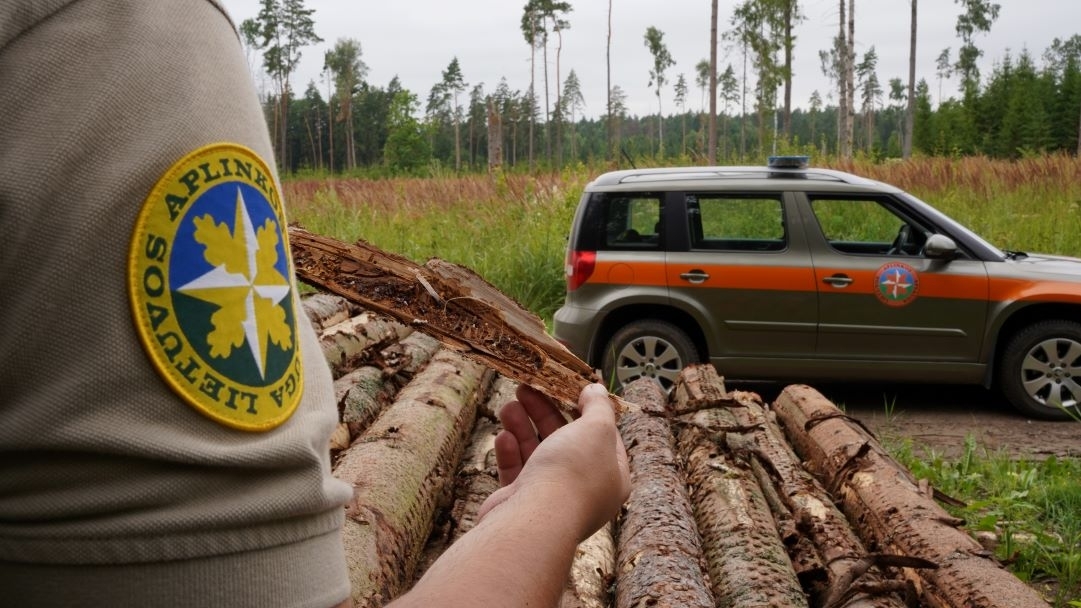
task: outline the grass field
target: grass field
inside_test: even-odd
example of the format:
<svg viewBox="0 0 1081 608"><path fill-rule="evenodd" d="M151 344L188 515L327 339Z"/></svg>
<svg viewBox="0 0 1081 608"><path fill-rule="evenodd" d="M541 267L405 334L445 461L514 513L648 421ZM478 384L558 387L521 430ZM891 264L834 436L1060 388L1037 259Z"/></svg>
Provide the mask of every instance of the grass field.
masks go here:
<svg viewBox="0 0 1081 608"><path fill-rule="evenodd" d="M546 320L561 305L564 291L563 258L570 221L584 185L603 170L579 168L558 174L443 177L373 181L343 179L288 181L282 186L292 220L313 231L348 241L361 239L421 262L433 256L468 266ZM957 462L934 457L920 461L904 445L896 448L897 455L919 476L928 477L935 486L969 503L959 514L974 528L999 531L1003 540L996 553L1021 577L1044 589L1057 606L1081 606L1081 462L1073 461L1018 462L987 453L973 443ZM939 208L1001 248L1081 257L1081 159L1056 155L1010 162L976 158L935 158L883 164L830 162L825 165L896 185Z"/></svg>

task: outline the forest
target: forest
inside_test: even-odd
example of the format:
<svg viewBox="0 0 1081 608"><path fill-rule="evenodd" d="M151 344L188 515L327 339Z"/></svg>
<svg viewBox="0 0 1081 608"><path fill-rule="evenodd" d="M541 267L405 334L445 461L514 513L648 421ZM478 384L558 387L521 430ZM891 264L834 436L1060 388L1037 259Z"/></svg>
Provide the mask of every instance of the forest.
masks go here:
<svg viewBox="0 0 1081 608"><path fill-rule="evenodd" d="M242 38L274 86L261 99L283 174L343 174L370 176L423 175L503 169L555 169L574 164L751 164L772 153L802 153L820 157L882 159L922 156L985 156L1007 160L1051 153L1078 154L1081 149L1081 35L1055 40L1037 55L1027 50L994 58L990 73L980 74L978 38L991 32L1001 7L989 0L953 0L962 8L955 27L960 45L939 54L933 77L915 77L918 1L911 0L911 56L907 78L880 79L874 45L858 56L855 50L855 0L838 0L839 16L833 48L819 51L824 89L813 92L807 108L791 107L791 61L797 49L793 27L806 19L797 0L742 0L728 16L718 14L717 0L712 0L711 47L726 43L736 54L722 67L715 53L697 64L694 84L669 73L672 63L662 32L650 26L642 36L653 60L648 76L659 101L663 89L674 95L675 109L643 116L629 114L624 89L609 82L606 107L597 117L584 116L581 83L572 67L561 81L535 66L527 89L511 90L505 78L492 90L466 84L464 67L454 56L427 93L408 90L395 78L385 85L369 82L359 39L339 38L325 54L323 89L314 80L299 88L290 82L303 49L317 43L315 12L301 0L261 0L260 14L239 24ZM571 1L526 0L521 17L522 36L538 63L553 56L555 42L574 16ZM960 82L956 95L943 95L945 80Z"/></svg>

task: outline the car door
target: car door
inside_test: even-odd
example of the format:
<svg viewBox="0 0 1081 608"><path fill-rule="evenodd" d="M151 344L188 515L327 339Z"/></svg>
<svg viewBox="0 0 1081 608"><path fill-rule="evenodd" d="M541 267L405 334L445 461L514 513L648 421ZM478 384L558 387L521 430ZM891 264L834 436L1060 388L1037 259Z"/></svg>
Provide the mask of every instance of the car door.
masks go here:
<svg viewBox="0 0 1081 608"><path fill-rule="evenodd" d="M723 372L759 375L757 366L744 357L813 357L817 308L814 277L801 232L794 236L788 228L788 210L783 192L694 192L685 194L685 204L672 206L686 211L686 232L682 245L674 238L666 258L666 274L670 297L686 310L695 310L709 342L711 359L733 358L731 365L722 366Z"/></svg>
<svg viewBox="0 0 1081 608"><path fill-rule="evenodd" d="M819 300L818 353L820 358L871 361L977 362L988 312L989 283L984 263L960 251L960 257L952 260L929 259L921 253L924 241L939 230L892 195L807 194L805 207L811 218L807 230Z"/></svg>

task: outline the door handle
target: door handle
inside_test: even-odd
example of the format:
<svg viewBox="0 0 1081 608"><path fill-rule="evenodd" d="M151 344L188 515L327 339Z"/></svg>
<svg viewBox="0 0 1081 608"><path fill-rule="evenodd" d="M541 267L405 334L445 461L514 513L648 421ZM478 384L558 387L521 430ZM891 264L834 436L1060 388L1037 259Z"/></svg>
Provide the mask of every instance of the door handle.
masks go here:
<svg viewBox="0 0 1081 608"><path fill-rule="evenodd" d="M682 273L678 277L693 284L700 284L710 278L709 274L703 271L696 269Z"/></svg>
<svg viewBox="0 0 1081 608"><path fill-rule="evenodd" d="M823 282L828 284L836 288L844 288L851 284L854 280L846 275L842 274L836 274L823 278Z"/></svg>

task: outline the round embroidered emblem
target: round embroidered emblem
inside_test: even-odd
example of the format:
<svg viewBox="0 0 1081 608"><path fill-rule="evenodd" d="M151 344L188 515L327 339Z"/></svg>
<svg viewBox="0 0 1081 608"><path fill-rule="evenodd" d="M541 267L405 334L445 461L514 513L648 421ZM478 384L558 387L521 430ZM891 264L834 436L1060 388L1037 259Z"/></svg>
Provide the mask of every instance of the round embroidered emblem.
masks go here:
<svg viewBox="0 0 1081 608"><path fill-rule="evenodd" d="M129 294L137 330L152 363L173 390L198 411L223 424L246 431L265 431L281 424L296 410L302 391L302 369L297 340L297 320L290 278L293 271L284 231L285 217L270 169L253 151L240 145L221 143L198 149L174 164L153 187L137 219L129 253Z"/></svg>
<svg viewBox="0 0 1081 608"><path fill-rule="evenodd" d="M875 293L879 300L890 306L905 306L916 300L918 288L918 273L913 267L901 262L894 262L882 266L875 274Z"/></svg>

